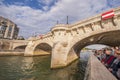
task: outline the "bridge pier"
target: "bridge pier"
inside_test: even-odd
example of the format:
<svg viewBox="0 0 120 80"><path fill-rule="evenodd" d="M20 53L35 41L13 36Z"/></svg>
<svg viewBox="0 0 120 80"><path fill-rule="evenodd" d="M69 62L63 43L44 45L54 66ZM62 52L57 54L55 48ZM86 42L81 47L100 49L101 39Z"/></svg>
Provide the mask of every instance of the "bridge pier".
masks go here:
<svg viewBox="0 0 120 80"><path fill-rule="evenodd" d="M52 55L51 60L51 68L61 68L66 66L73 62L74 60L78 59L78 57L74 51L69 52L70 50L68 44L69 43L64 42L60 42L55 45L54 46L53 51L52 49L52 53L51 57Z"/></svg>
<svg viewBox="0 0 120 80"><path fill-rule="evenodd" d="M31 43L30 41L25 50L24 56L33 56L34 54L34 50L33 46L29 46L32 44L29 43Z"/></svg>

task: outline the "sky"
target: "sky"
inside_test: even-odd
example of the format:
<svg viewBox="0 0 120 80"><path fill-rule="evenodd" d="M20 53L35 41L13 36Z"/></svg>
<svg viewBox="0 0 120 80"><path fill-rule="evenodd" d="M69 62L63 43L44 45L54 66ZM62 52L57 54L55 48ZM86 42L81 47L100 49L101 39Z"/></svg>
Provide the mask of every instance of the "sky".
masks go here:
<svg viewBox="0 0 120 80"><path fill-rule="evenodd" d="M50 31L50 29L56 25L56 24L58 20L59 24L66 24L66 16L69 16L69 23L71 24L78 21L88 18L97 14L99 14L103 12L104 11L110 10L110 9L119 7L120 5L120 0L0 0L0 16L2 16L11 20L15 23L17 24L20 29L19 36L23 36L26 38L31 37L29 36L35 35L44 34Z"/></svg>
<svg viewBox="0 0 120 80"><path fill-rule="evenodd" d="M99 44L94 44L86 46L86 48L94 49L99 50L103 48L108 47L107 45Z"/></svg>

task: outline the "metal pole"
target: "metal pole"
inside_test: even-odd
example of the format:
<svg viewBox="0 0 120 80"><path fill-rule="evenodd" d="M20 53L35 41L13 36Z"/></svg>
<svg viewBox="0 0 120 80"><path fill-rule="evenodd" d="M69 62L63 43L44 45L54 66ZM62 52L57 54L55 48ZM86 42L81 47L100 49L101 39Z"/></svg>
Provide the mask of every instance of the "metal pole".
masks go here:
<svg viewBox="0 0 120 80"><path fill-rule="evenodd" d="M57 24L59 24L59 21L57 19Z"/></svg>
<svg viewBox="0 0 120 80"><path fill-rule="evenodd" d="M67 18L67 24L69 24L68 19L68 15Z"/></svg>

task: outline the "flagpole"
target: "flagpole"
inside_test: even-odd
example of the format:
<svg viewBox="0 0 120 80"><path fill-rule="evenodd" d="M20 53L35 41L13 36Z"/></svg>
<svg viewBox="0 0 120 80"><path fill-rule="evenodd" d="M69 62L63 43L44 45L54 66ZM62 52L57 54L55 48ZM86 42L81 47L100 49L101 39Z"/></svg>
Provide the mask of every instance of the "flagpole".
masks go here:
<svg viewBox="0 0 120 80"><path fill-rule="evenodd" d="M67 18L67 24L69 24L68 19L68 15Z"/></svg>

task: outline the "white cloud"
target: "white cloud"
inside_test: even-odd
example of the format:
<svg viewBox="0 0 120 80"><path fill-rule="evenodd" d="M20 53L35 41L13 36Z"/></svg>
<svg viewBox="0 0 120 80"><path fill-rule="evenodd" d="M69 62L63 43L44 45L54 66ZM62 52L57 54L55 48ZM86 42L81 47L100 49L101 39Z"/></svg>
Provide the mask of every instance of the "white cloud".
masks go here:
<svg viewBox="0 0 120 80"><path fill-rule="evenodd" d="M107 47L107 45L95 44L93 45L86 46L87 48L100 50L101 49Z"/></svg>
<svg viewBox="0 0 120 80"><path fill-rule="evenodd" d="M88 0L60 0L53 6L52 6L50 10L46 12L45 10L45 12L39 9L34 9L28 6L9 5L9 6L4 5L0 5L0 15L10 19L11 20L17 24L20 28L20 35L25 35L26 37L31 35L36 32L43 33L44 33L50 30L50 28L54 26L55 25L57 20L61 23L65 23L66 21L66 16L68 15L71 23L88 17L92 16L97 13L102 11L108 9L109 7L106 0ZM38 0L43 2L48 5L53 1L56 1L54 0ZM44 9L48 10L48 6L46 7L44 7Z"/></svg>

